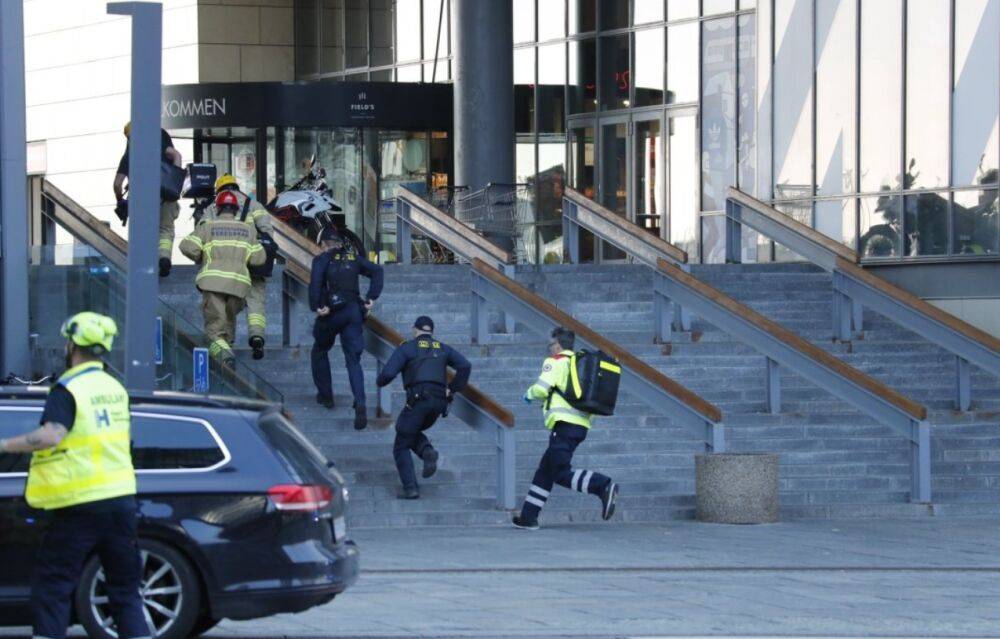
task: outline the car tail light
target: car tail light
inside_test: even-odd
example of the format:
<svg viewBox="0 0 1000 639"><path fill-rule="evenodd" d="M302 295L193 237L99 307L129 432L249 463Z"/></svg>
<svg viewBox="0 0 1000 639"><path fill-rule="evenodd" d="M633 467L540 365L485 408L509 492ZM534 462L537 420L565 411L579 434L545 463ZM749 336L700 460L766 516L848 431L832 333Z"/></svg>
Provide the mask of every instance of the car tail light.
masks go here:
<svg viewBox="0 0 1000 639"><path fill-rule="evenodd" d="M314 512L329 507L333 497L331 487L320 485L303 485L288 484L271 487L268 491L268 497L278 511Z"/></svg>
<svg viewBox="0 0 1000 639"><path fill-rule="evenodd" d="M289 222L299 217L299 211L295 206L289 205L274 210L272 215L285 222Z"/></svg>

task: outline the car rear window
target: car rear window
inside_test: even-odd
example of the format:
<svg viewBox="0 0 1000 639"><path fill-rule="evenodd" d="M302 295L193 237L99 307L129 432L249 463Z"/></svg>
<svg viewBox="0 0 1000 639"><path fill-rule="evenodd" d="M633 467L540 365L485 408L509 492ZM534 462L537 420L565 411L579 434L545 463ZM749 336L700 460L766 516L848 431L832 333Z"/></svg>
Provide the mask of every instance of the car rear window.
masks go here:
<svg viewBox="0 0 1000 639"><path fill-rule="evenodd" d="M133 413L132 425L133 464L136 470L184 470L209 469L224 462L227 456L215 434L203 420Z"/></svg>
<svg viewBox="0 0 1000 639"><path fill-rule="evenodd" d="M288 469L305 482L329 480L328 459L283 415L276 410L261 415L259 422L261 432L269 445L282 460Z"/></svg>

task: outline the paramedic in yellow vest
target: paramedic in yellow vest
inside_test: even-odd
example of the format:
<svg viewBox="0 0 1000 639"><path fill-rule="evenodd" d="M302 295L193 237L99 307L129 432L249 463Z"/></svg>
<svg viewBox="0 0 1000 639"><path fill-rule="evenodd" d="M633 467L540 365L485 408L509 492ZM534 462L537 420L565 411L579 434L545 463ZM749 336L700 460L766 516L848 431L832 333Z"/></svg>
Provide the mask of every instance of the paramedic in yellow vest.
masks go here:
<svg viewBox="0 0 1000 639"><path fill-rule="evenodd" d="M521 513L513 518L512 523L516 528L534 530L539 528L538 515L546 503L554 484L587 494L598 496L601 501L601 515L604 520L610 519L615 511L619 487L608 477L594 471L572 468L572 457L577 447L584 441L591 426L591 415L573 408L557 391L566 392L575 340L575 332L558 326L552 332L548 346L549 357L545 359L540 376L526 392L523 399L527 402L542 401L546 428L551 431L547 450L542 457L522 507Z"/></svg>
<svg viewBox="0 0 1000 639"><path fill-rule="evenodd" d="M247 264L262 265L266 258L264 249L258 242L255 228L235 219L238 208L238 197L231 191L223 191L215 197L216 219L201 223L180 244L181 252L201 267L196 279L196 285L203 295L202 307L205 333L210 341L209 354L231 368L236 362L231 345L235 339L236 317L246 304L245 300L251 288L251 281Z"/></svg>
<svg viewBox="0 0 1000 639"><path fill-rule="evenodd" d="M251 286L246 298L247 322L249 338L249 345L253 351L253 359L261 359L264 355L266 320L266 278L251 275ZM216 195L225 191L230 191L236 195L239 208L235 218L255 227L259 238L262 232L273 237L273 227L270 214L262 204L251 196L240 191L237 179L232 175L227 173L220 176L215 183ZM204 211L201 221L212 221L217 217L216 205L210 204Z"/></svg>
<svg viewBox="0 0 1000 639"><path fill-rule="evenodd" d="M99 557L106 577L107 594L119 637L127 639L150 636L140 595L141 571L137 539L136 479L130 452L130 409L128 393L116 379L105 372L101 357L110 350L118 328L112 319L89 311L72 316L63 324L62 335L67 338L66 349L67 369L50 389L37 429L24 435L0 440L0 453L32 453L25 494L29 506L52 512L51 523L44 535L36 561L31 595L34 637L62 639L70 622L71 602L85 561L94 553Z"/></svg>

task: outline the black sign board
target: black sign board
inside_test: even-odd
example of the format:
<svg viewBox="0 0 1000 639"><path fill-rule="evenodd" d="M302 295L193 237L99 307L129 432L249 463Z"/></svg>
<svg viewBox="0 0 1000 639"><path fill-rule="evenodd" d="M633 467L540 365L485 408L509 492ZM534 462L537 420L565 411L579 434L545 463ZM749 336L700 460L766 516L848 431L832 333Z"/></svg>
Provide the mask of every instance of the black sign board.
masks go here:
<svg viewBox="0 0 1000 639"><path fill-rule="evenodd" d="M208 83L164 86L162 92L161 123L165 129L281 126L294 127L317 126L353 126L423 130L450 130L452 126L452 87L448 84L387 83L380 82L313 82Z"/></svg>

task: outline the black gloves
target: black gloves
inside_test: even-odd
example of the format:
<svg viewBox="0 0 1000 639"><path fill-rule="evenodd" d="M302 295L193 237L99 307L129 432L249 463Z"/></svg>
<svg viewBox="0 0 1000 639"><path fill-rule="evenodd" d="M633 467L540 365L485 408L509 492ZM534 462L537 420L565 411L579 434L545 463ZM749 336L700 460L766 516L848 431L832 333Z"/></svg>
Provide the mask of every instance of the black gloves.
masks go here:
<svg viewBox="0 0 1000 639"><path fill-rule="evenodd" d="M114 211L119 220L122 222L122 226L126 226L128 219L128 201L124 199L119 199Z"/></svg>

